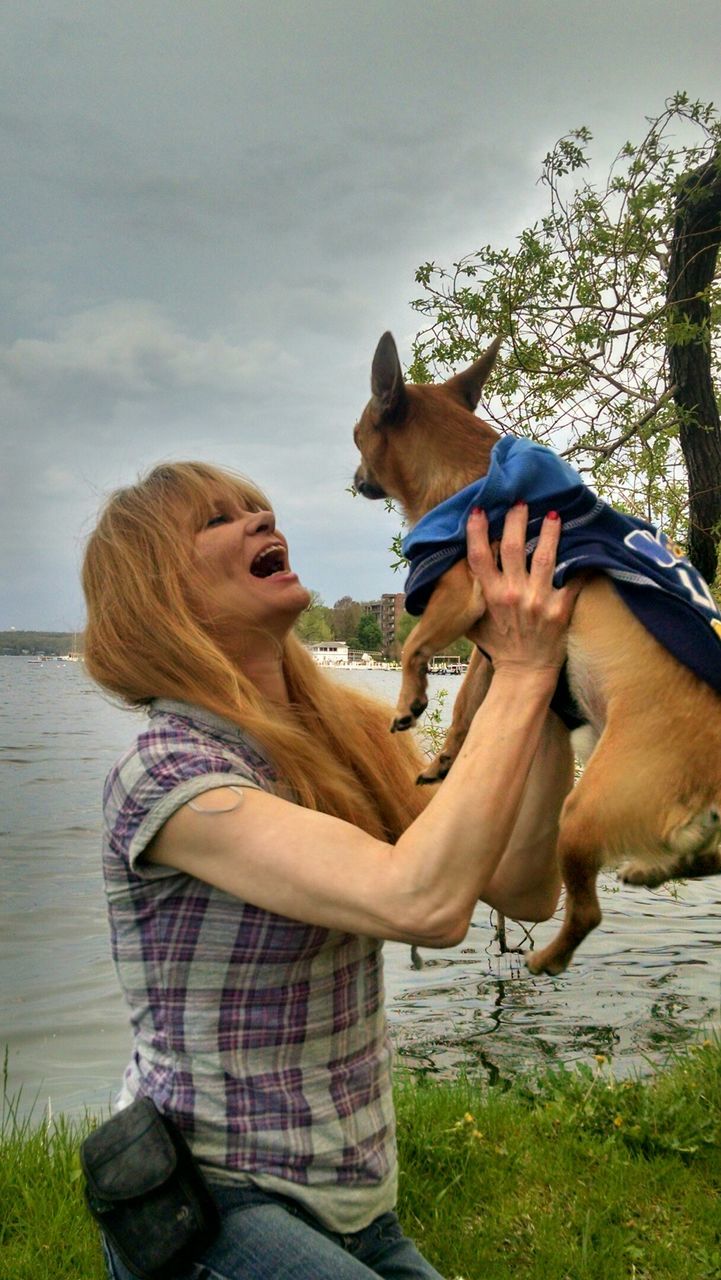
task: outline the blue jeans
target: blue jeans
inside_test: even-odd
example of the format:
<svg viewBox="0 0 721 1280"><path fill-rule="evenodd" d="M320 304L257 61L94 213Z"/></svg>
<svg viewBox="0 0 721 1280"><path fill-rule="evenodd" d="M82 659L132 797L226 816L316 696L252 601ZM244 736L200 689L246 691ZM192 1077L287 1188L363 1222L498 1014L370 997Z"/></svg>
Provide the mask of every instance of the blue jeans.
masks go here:
<svg viewBox="0 0 721 1280"><path fill-rule="evenodd" d="M386 1213L356 1234L338 1234L326 1229L300 1207L283 1197L244 1187L231 1188L215 1184L212 1189L221 1213L221 1231L214 1241L190 1267L173 1280L371 1280L377 1276L388 1280L444 1280L404 1235L395 1213ZM105 1244L104 1250L110 1280L136 1280Z"/></svg>

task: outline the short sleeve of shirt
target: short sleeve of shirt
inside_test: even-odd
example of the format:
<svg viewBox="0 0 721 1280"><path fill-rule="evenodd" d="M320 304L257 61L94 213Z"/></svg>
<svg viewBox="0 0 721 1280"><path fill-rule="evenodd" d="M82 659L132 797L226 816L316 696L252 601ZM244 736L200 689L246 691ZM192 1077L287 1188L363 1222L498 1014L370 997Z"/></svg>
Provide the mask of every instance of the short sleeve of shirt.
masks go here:
<svg viewBox="0 0 721 1280"><path fill-rule="evenodd" d="M109 853L120 857L135 874L146 879L157 879L180 874L174 868L152 863L143 856L150 842L169 818L188 801L206 791L231 785L259 789L259 783L253 778L253 769L233 752L226 754L220 745L202 739L179 741L161 730L152 729L140 736L110 772L105 786L104 811L106 845Z"/></svg>

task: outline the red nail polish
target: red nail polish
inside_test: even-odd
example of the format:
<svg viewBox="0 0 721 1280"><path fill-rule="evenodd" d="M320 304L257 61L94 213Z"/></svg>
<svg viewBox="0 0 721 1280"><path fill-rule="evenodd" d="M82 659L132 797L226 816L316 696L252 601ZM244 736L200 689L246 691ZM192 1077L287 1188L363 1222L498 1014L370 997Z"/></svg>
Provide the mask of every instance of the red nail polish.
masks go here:
<svg viewBox="0 0 721 1280"><path fill-rule="evenodd" d="M514 503L514 507L518 508L522 508L526 506L527 505L523 500L519 500Z"/></svg>
<svg viewBox="0 0 721 1280"><path fill-rule="evenodd" d="M558 512L554 511L547 512L546 518L550 520L558 520L559 516Z"/></svg>
<svg viewBox="0 0 721 1280"><path fill-rule="evenodd" d="M471 514L474 515L479 515L483 514L482 510L479 506L474 506L472 509Z"/></svg>

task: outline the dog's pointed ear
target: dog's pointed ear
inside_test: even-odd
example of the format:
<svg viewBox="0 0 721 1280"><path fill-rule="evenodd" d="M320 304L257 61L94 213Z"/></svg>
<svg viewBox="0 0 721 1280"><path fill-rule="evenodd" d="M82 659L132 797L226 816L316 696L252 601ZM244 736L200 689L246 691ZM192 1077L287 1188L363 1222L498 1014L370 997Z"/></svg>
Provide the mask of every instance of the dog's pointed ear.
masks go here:
<svg viewBox="0 0 721 1280"><path fill-rule="evenodd" d="M467 407L474 411L479 401L482 389L492 370L502 343L503 339L499 336L489 346L476 361L465 370L449 379L444 384L447 390Z"/></svg>
<svg viewBox="0 0 721 1280"><path fill-rule="evenodd" d="M386 421L392 421L402 414L406 401L406 394L402 370L395 342L391 333L387 331L380 339L373 358L371 377L371 388L375 408Z"/></svg>

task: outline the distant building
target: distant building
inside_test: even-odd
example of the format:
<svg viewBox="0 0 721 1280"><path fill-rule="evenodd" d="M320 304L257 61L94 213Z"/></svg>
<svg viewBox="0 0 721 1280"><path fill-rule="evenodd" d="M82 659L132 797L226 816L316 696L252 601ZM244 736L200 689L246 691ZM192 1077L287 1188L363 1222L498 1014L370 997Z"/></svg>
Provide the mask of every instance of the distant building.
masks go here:
<svg viewBox="0 0 721 1280"><path fill-rule="evenodd" d="M361 605L362 612L373 616L380 627L384 652L395 656L397 649L397 635L399 623L404 610L405 594L401 593L384 593L379 600L364 602Z"/></svg>
<svg viewBox="0 0 721 1280"><path fill-rule="evenodd" d="M349 659L349 651L347 641L329 641L315 643L307 646L308 650L320 666L329 666L348 665Z"/></svg>

